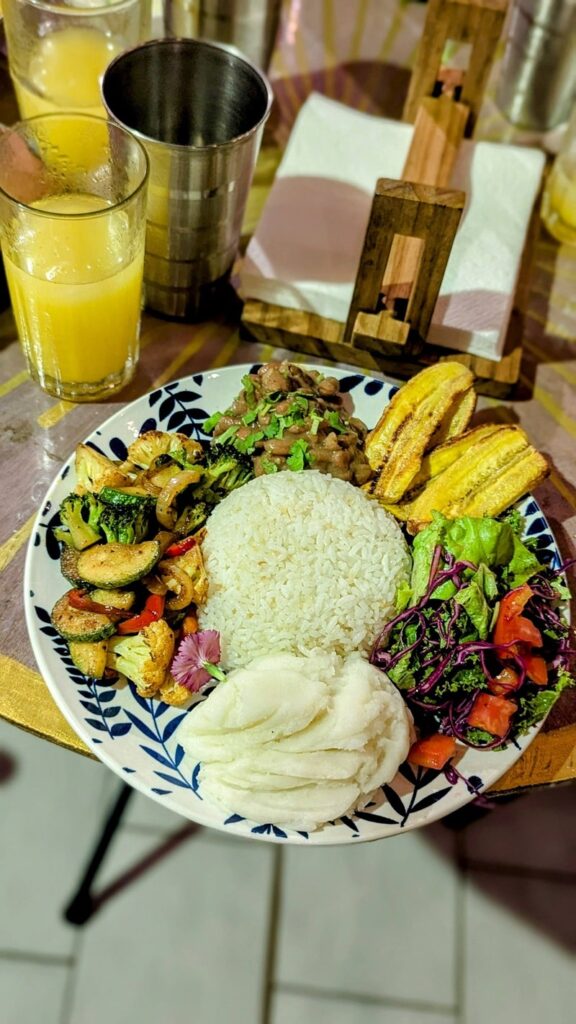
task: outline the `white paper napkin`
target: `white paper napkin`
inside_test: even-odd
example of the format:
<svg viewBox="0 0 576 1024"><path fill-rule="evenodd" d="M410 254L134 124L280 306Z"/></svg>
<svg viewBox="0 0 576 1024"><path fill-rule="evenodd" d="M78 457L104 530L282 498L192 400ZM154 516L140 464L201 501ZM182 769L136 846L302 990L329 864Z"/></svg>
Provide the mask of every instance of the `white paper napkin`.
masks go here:
<svg viewBox="0 0 576 1024"><path fill-rule="evenodd" d="M345 323L347 317L377 177L401 178L414 127L358 112L318 94L312 94L300 111L261 218L240 270L240 289L243 296L316 313ZM461 143L450 186L466 191L467 200L430 327L430 342L493 359L501 355L512 306L529 219L538 190L545 158L539 150L493 143Z"/></svg>

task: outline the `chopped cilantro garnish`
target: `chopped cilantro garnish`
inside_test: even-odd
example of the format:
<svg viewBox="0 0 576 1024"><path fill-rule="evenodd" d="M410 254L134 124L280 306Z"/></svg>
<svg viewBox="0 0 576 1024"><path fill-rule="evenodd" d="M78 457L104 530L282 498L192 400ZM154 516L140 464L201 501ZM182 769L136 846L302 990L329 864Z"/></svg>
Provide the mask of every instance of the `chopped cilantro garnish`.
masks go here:
<svg viewBox="0 0 576 1024"><path fill-rule="evenodd" d="M205 433L211 433L224 414L220 412L216 412L206 420L203 425L203 429Z"/></svg>
<svg viewBox="0 0 576 1024"><path fill-rule="evenodd" d="M260 465L263 470L265 474L270 474L278 472L278 465L270 460L271 459L263 458L260 461Z"/></svg>
<svg viewBox="0 0 576 1024"><path fill-rule="evenodd" d="M255 404L255 385L250 375L245 375L242 379L242 383L247 404L251 409Z"/></svg>
<svg viewBox="0 0 576 1024"><path fill-rule="evenodd" d="M316 412L312 412L310 418L311 420L310 433L315 436L317 434L319 426L322 421L323 417Z"/></svg>
<svg viewBox="0 0 576 1024"><path fill-rule="evenodd" d="M240 426L233 424L220 434L215 440L217 444L223 444L229 441L234 438Z"/></svg>
<svg viewBox="0 0 576 1024"><path fill-rule="evenodd" d="M282 430L279 418L274 412L270 416L269 423L263 427L263 431L266 438L269 439L280 437Z"/></svg>
<svg viewBox="0 0 576 1024"><path fill-rule="evenodd" d="M234 444L237 450L242 453L250 454L254 452L257 443L264 438L264 432L261 430L257 431L254 431L244 438L236 438Z"/></svg>
<svg viewBox="0 0 576 1024"><path fill-rule="evenodd" d="M339 433L346 432L346 427L341 420L338 412L334 410L331 410L324 413L324 418L335 431Z"/></svg>
<svg viewBox="0 0 576 1024"><path fill-rule="evenodd" d="M301 471L314 460L309 451L309 444L305 441L299 438L291 447L286 462L287 467L292 471Z"/></svg>
<svg viewBox="0 0 576 1024"><path fill-rule="evenodd" d="M242 418L242 422L247 426L252 424L258 418L259 412L258 405L248 411Z"/></svg>

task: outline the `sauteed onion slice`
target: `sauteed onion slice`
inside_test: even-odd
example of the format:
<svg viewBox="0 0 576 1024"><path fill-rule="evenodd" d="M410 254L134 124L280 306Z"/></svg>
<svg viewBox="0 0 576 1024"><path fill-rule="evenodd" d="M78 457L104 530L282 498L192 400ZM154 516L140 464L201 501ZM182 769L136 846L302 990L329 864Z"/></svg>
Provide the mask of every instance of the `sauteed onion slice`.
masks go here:
<svg viewBox="0 0 576 1024"><path fill-rule="evenodd" d="M169 530L173 527L177 518L177 511L174 505L175 501L179 494L189 486L198 482L202 474L202 470L186 470L177 473L169 479L158 495L156 506L156 516L159 522Z"/></svg>
<svg viewBox="0 0 576 1024"><path fill-rule="evenodd" d="M173 565L172 561L164 561L159 563L158 567L161 574L161 579L166 585L169 590L174 592L174 595L168 598L166 602L166 607L172 611L178 611L190 605L194 599L194 585L190 576L183 570Z"/></svg>

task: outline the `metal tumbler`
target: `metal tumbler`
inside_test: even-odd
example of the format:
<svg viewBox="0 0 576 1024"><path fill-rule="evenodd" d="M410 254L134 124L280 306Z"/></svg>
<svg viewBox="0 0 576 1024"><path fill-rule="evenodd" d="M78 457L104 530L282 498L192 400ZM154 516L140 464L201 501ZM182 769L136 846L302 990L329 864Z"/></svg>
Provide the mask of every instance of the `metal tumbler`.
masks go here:
<svg viewBox="0 0 576 1024"><path fill-rule="evenodd" d="M511 13L507 40L496 97L498 105L507 118L514 124L529 130L549 131L567 120L576 95L576 0L515 0Z"/></svg>
<svg viewBox="0 0 576 1024"><path fill-rule="evenodd" d="M103 101L110 117L129 130L145 145L150 161L144 281L146 306L169 317L198 318L210 313L228 277L237 252L245 207L264 125L271 108L272 92L264 75L244 57L220 45L200 41L163 39L151 41L120 54L106 69L102 86Z"/></svg>
<svg viewBox="0 0 576 1024"><path fill-rule="evenodd" d="M186 37L224 42L237 48L258 66L267 71L271 59L280 20L282 0L164 0L164 11L165 31L167 36Z"/></svg>

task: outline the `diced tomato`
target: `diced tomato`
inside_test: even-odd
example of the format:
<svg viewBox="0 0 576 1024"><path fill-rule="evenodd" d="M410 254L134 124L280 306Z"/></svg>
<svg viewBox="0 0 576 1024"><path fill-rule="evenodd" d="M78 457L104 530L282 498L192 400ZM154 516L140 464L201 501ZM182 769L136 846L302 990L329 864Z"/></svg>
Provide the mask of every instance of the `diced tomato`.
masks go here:
<svg viewBox="0 0 576 1024"><path fill-rule="evenodd" d="M407 760L412 764L438 770L442 769L456 751L456 740L452 737L440 734L435 734L412 744Z"/></svg>
<svg viewBox="0 0 576 1024"><path fill-rule="evenodd" d="M502 646L501 654L505 656L506 652L511 655L521 653L518 644L526 644L531 647L542 647L542 635L532 621L521 613L533 593L530 587L526 584L505 595L501 601L496 625L493 636L494 643Z"/></svg>
<svg viewBox="0 0 576 1024"><path fill-rule="evenodd" d="M497 675L488 680L488 686L492 694L503 695L518 688L520 681L520 674L513 668L509 666L505 666Z"/></svg>
<svg viewBox="0 0 576 1024"><path fill-rule="evenodd" d="M526 584L522 585L509 592L501 599L499 611L499 617L509 619L519 615L523 610L527 602L533 595L531 588Z"/></svg>
<svg viewBox="0 0 576 1024"><path fill-rule="evenodd" d="M468 723L470 727L481 729L496 737L504 737L509 731L511 717L517 711L517 704L500 696L481 693L476 697L468 718Z"/></svg>
<svg viewBox="0 0 576 1024"><path fill-rule="evenodd" d="M546 686L548 682L548 671L547 664L544 658L535 655L523 656L526 673L531 681L537 685Z"/></svg>
<svg viewBox="0 0 576 1024"><path fill-rule="evenodd" d="M164 611L165 601L164 595L150 594L145 603L143 611L139 614L130 618L125 621L120 623L118 627L118 633L123 635L135 633L139 631L162 617Z"/></svg>

